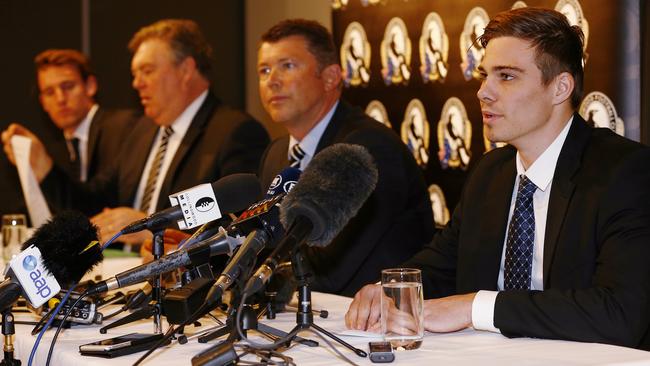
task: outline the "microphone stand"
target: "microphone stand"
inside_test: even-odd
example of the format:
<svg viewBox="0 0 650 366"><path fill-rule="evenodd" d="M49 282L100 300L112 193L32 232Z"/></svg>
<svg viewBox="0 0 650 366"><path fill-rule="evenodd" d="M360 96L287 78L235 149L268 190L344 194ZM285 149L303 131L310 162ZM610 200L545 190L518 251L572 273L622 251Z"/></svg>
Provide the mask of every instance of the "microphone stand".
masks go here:
<svg viewBox="0 0 650 366"><path fill-rule="evenodd" d="M325 329L314 323L314 316L311 304L311 293L310 282L313 275L312 271L305 258L301 246L292 252L292 264L296 281L298 285L298 310L296 314L296 326L288 333L292 333L306 329L311 328L337 342L343 346L351 350L360 357L367 357L367 353L364 351L351 345ZM295 336L288 340L287 345L296 338Z"/></svg>
<svg viewBox="0 0 650 366"><path fill-rule="evenodd" d="M146 319L153 316L154 334L162 334L162 291L163 293L162 282L163 274L153 277L152 282L151 302L143 306L138 310L99 329L101 334L106 334L107 330L123 325L143 319ZM164 226L163 228L152 230L153 234L153 252L154 262L164 255Z"/></svg>
<svg viewBox="0 0 650 366"><path fill-rule="evenodd" d="M14 358L14 351L13 338L15 334L15 327L13 314L11 312L11 306L2 312L2 333L4 336L4 345L3 349L4 353L4 357L2 361L0 361L0 366L21 366L21 361Z"/></svg>
<svg viewBox="0 0 650 366"><path fill-rule="evenodd" d="M237 318L237 310L241 302L243 286L245 286L245 282L242 281L239 285L231 289L231 302L230 307L225 325L217 329L198 338L199 343L206 343L211 340L228 335L227 341L235 342L241 340L234 325ZM249 304L245 304L242 308L241 321L241 327L245 336L248 330L254 330L268 337L274 336L279 337L286 337L287 333L278 329L258 322L258 318L262 316L266 311L265 307L261 306L256 309ZM297 337L296 341L302 344L312 347L318 347L318 342L311 340Z"/></svg>

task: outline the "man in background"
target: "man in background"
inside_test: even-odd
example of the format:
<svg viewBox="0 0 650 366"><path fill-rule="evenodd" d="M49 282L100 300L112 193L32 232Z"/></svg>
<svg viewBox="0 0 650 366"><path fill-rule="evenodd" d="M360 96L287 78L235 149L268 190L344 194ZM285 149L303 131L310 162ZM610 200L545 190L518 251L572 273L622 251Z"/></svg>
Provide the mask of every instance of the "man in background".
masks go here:
<svg viewBox="0 0 650 366"><path fill-rule="evenodd" d="M51 121L63 134L67 153L62 157L56 153L59 141L42 141L24 126L17 123L11 124L3 136L4 147L10 161L15 163L8 139L13 134L26 135L37 141L33 148L47 150L47 154L35 154L36 158L41 155L45 160L35 163L50 164L47 159L53 159L56 164L69 174L72 179L84 182L92 179L100 172L109 168L115 161L115 157L119 155L125 139L130 133L136 118L134 112L126 110L112 110L99 107L95 100L98 89L98 82L87 57L78 51L70 49L48 49L38 54L34 59L40 104ZM61 197L57 201L66 203L70 197ZM56 211L58 207L50 207Z"/></svg>
<svg viewBox="0 0 650 366"><path fill-rule="evenodd" d="M102 241L108 240L123 227L152 213L170 206L168 195L203 183L209 183L229 174L256 171L262 153L269 141L268 134L261 124L246 114L223 105L210 90L211 48L196 23L190 20L166 19L142 28L131 39L129 47L133 54L131 68L133 75L133 87L137 90L146 116L136 123L114 168L82 186L57 185L55 178L61 173L50 166L42 167L37 175L43 178L41 185L48 198L56 196L57 191L73 192L74 206L84 209L88 213L98 213L92 220L100 229ZM120 237L126 244L138 244L150 236L147 231Z"/></svg>
<svg viewBox="0 0 650 366"><path fill-rule="evenodd" d="M283 21L272 27L262 36L258 54L258 71L260 96L263 105L273 121L286 127L289 134L272 142L265 154L260 169L260 178L265 188L275 175L290 164L304 170L319 151L335 143L357 144L366 148L374 159L379 173L376 187L357 215L349 222L338 236L326 248L307 248L306 255L315 274L314 290L352 296L363 284L380 277L380 269L398 264L418 251L433 235L434 223L423 176L411 154L394 132L341 99L342 79L337 50L327 29L316 22L298 19Z"/></svg>

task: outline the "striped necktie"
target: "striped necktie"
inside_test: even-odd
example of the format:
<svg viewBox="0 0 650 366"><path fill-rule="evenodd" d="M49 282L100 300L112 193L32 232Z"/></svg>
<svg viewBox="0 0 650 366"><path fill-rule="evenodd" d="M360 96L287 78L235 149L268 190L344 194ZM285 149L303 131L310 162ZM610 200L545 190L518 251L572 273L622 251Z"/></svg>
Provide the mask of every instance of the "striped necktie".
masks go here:
<svg viewBox="0 0 650 366"><path fill-rule="evenodd" d="M300 144L296 144L291 148L290 153L290 157L289 159L290 167L296 168L300 168L300 164L305 155L305 153L299 145Z"/></svg>
<svg viewBox="0 0 650 366"><path fill-rule="evenodd" d="M533 203L533 195L537 188L533 182L529 180L526 176L522 175L519 183L515 206L508 230L508 234L506 246L506 253L504 269L504 286L505 290L523 290L530 289L535 232L535 223Z"/></svg>
<svg viewBox="0 0 650 366"><path fill-rule="evenodd" d="M140 210L148 214L150 207L157 205L152 201L154 192L159 178L160 172L167 148L169 138L173 131L172 127L165 127L159 146L150 168L144 191L140 207Z"/></svg>

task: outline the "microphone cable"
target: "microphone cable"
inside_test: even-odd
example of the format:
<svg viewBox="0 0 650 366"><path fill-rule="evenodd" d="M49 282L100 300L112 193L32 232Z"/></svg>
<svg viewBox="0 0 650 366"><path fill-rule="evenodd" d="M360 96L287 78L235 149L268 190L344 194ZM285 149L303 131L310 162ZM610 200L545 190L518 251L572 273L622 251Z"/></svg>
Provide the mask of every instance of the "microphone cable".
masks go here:
<svg viewBox="0 0 650 366"><path fill-rule="evenodd" d="M56 316L67 301L69 297L74 290L78 284L78 280L77 283L73 284L68 291L61 301L52 313L50 317L43 327L39 333L30 353L28 362L28 366L32 366L35 355L43 335L51 325L54 320ZM64 323L69 313L68 313L59 325L57 332L51 343L50 349L48 353L48 361L46 365L49 364L49 360L56 340L56 336ZM102 246L102 252L123 233L121 231L117 233ZM69 309L73 309L78 302L77 302ZM85 296L85 293L77 299Z"/></svg>

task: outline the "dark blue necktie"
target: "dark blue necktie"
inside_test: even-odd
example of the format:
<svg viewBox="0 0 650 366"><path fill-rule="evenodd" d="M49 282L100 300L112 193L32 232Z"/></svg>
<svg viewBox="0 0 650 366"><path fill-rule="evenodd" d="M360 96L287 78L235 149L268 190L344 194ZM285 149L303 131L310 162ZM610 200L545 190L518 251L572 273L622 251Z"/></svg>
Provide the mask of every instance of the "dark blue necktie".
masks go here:
<svg viewBox="0 0 650 366"><path fill-rule="evenodd" d="M514 210L509 226L506 247L506 252L504 274L504 286L505 290L529 289L531 284L531 278L535 231L535 223L533 203L533 195L537 188L526 176L521 175Z"/></svg>

